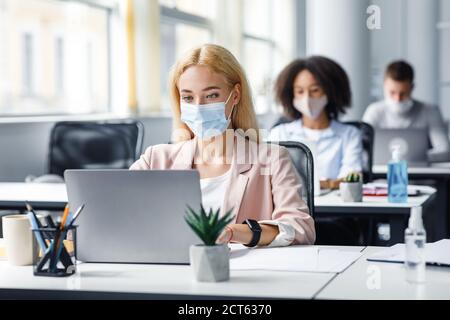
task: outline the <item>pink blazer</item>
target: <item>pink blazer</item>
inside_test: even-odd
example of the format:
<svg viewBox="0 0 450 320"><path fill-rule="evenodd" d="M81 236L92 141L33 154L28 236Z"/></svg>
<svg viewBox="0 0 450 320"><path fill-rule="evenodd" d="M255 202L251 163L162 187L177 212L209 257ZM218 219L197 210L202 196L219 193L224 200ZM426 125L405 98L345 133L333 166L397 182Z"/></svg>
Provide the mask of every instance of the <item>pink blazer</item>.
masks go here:
<svg viewBox="0 0 450 320"><path fill-rule="evenodd" d="M309 210L305 202L301 197L301 180L292 163L287 150L283 147L274 144L256 143L236 134L235 145L231 159L231 175L222 207L222 212L226 212L233 208L235 216L235 223L240 223L246 219L265 220L278 220L291 225L295 230L295 238L293 244L313 244L315 240L315 232L314 221L309 214ZM196 138L175 144L162 144L148 147L145 152L129 169L133 170L163 170L167 169L188 170L192 168L196 146Z"/></svg>

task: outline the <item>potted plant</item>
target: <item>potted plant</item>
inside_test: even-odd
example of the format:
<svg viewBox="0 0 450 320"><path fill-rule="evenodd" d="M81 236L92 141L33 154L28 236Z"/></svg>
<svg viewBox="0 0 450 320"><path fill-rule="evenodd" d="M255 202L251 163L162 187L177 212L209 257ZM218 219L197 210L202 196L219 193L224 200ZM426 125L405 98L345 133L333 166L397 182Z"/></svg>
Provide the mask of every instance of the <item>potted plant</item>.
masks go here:
<svg viewBox="0 0 450 320"><path fill-rule="evenodd" d="M360 173L349 173L346 177L339 185L340 193L341 197L344 202L361 202L363 195L363 190L362 177Z"/></svg>
<svg viewBox="0 0 450 320"><path fill-rule="evenodd" d="M234 218L231 214L232 210L228 211L223 217L219 217L220 208L214 212L211 208L207 214L201 205L200 210L197 212L188 206L185 218L187 223L197 235L202 240L203 244L193 245L190 248L190 262L197 280L204 282L215 282L229 280L229 247L225 244L217 245L216 241L223 230Z"/></svg>

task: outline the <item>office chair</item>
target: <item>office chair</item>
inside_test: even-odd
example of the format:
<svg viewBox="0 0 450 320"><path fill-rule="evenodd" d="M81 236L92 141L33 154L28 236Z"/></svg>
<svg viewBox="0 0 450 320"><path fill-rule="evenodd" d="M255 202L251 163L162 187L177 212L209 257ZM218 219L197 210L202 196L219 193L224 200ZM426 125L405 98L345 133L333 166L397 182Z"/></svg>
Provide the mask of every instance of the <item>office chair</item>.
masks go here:
<svg viewBox="0 0 450 320"><path fill-rule="evenodd" d="M360 130L362 136L363 158L363 171L362 169L363 177L363 182L366 183L371 182L373 179L372 169L373 163L373 157L374 135L374 128L370 124L360 121L349 121L347 122L342 122L345 124L354 126Z"/></svg>
<svg viewBox="0 0 450 320"><path fill-rule="evenodd" d="M144 128L141 122L130 120L124 121L79 122L68 121L56 123L52 129L49 148L48 161L48 173L63 177L65 169L128 169L135 160L140 156L142 148Z"/></svg>
<svg viewBox="0 0 450 320"><path fill-rule="evenodd" d="M316 240L316 244L327 245L358 245L360 242L360 235L356 232L352 220L330 217L332 218L315 217ZM302 198L306 200L311 216L314 217L314 200L313 157L311 152L307 146L299 142L283 141L285 142L267 142L270 143L275 143L287 148L288 150L294 165L301 178L303 187L302 189Z"/></svg>
<svg viewBox="0 0 450 320"><path fill-rule="evenodd" d="M267 142L270 143L277 144L284 147L288 150L295 168L299 174L303 185L301 197L305 199L312 217L314 216L314 182L313 178L314 173L313 168L313 156L309 148L305 144L298 142L284 141L282 142Z"/></svg>

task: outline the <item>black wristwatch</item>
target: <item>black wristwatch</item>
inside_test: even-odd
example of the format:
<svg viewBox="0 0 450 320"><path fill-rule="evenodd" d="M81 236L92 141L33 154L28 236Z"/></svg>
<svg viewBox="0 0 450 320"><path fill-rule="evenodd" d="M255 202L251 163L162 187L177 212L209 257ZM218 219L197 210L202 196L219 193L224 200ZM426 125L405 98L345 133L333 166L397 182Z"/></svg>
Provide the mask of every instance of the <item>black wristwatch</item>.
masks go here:
<svg viewBox="0 0 450 320"><path fill-rule="evenodd" d="M248 247L253 247L257 245L260 239L262 230L261 227L257 221L252 219L246 219L243 223L243 224L247 224L253 234L252 239L249 244L243 244Z"/></svg>

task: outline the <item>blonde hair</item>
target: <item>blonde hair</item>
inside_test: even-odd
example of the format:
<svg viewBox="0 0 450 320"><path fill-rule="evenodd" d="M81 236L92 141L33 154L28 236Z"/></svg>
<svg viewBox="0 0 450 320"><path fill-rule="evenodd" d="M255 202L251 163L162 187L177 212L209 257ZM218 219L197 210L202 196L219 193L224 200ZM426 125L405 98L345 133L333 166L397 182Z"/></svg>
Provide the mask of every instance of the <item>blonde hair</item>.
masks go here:
<svg viewBox="0 0 450 320"><path fill-rule="evenodd" d="M192 139L193 134L189 128L181 121L180 96L178 85L179 78L189 67L197 65L209 67L215 72L224 76L229 87L233 88L236 84L240 84L241 90L241 95L239 103L235 105L234 109L231 116L231 122L234 129L241 129L245 132L250 129L257 135L251 134L248 136L253 140L258 141L258 126L252 99L251 90L243 69L231 52L221 46L210 44L206 44L191 50L175 64L171 71L169 79L169 88L172 100L173 122L173 130L177 132L178 136L173 136L172 139L175 142ZM183 134L179 135L180 130Z"/></svg>

